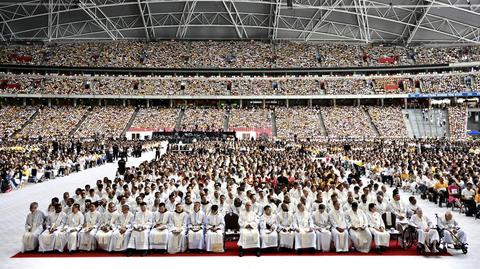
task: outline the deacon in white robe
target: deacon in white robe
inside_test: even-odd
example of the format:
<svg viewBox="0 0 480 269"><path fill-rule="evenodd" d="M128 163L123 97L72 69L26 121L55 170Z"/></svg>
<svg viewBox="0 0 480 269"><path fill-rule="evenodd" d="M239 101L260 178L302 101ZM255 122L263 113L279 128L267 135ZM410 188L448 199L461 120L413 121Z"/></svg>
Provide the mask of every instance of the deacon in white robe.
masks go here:
<svg viewBox="0 0 480 269"><path fill-rule="evenodd" d="M169 225L168 247L167 246L168 253L175 253L182 252L186 251L187 247L187 239L186 232L187 234L188 217L188 213L184 212L181 204L177 202L175 210L170 216Z"/></svg>
<svg viewBox="0 0 480 269"><path fill-rule="evenodd" d="M376 205L373 203L369 205L369 212L367 215L369 229L372 234L374 238L376 248L378 252L382 252L389 246L390 238L390 232L386 231L384 222L380 214L376 210Z"/></svg>
<svg viewBox="0 0 480 269"><path fill-rule="evenodd" d="M64 228L67 220L67 214L62 211L62 206L58 203L55 207L55 213L50 213L46 220L46 229L39 237L39 252L43 252L54 251L55 241L58 236L60 231Z"/></svg>
<svg viewBox="0 0 480 269"><path fill-rule="evenodd" d="M45 217L43 213L38 208L38 203L34 202L30 204L30 212L27 216L25 224L25 232L22 239L22 252L31 251L37 249L38 245L38 239L40 235L43 231L43 226Z"/></svg>
<svg viewBox="0 0 480 269"><path fill-rule="evenodd" d="M210 209L210 213L206 217L205 223L206 227L206 233L205 237L206 247L206 251L213 252L224 252L223 238L224 230L225 223L223 214L219 213L219 209L217 205L212 205Z"/></svg>
<svg viewBox="0 0 480 269"><path fill-rule="evenodd" d="M425 251L428 252L432 249L432 252L438 252L436 245L439 241L439 235L436 229L432 227L432 222L425 216L424 216L421 208L417 208L416 213L412 216L410 220L411 224L415 226L417 230L418 236L418 243L422 244L425 247Z"/></svg>
<svg viewBox="0 0 480 269"><path fill-rule="evenodd" d="M99 248L106 251L112 251L111 241L113 233L118 216L119 218L119 214L116 210L116 205L111 201L108 205L108 210L102 215L101 220L99 224L99 228L95 236L97 243Z"/></svg>
<svg viewBox="0 0 480 269"><path fill-rule="evenodd" d="M171 212L168 212L166 208L164 203L160 203L158 207L158 211L154 213L152 223L153 223L153 227L150 232L149 239L150 249L154 249L167 250L168 241L169 233L168 226L169 224L169 220L171 216Z"/></svg>
<svg viewBox="0 0 480 269"><path fill-rule="evenodd" d="M78 246L78 232L82 229L84 222L84 215L80 211L80 204L74 204L72 208L72 213L67 216L67 220L66 224L63 229L59 232L58 236L55 241L55 250L63 252L66 245L70 252L77 250Z"/></svg>
<svg viewBox="0 0 480 269"><path fill-rule="evenodd" d="M321 251L326 252L330 251L331 245L331 230L330 232L331 226L325 208L325 204L319 204L318 210L314 211L312 217L314 229L316 233L317 242L316 249Z"/></svg>
<svg viewBox="0 0 480 269"><path fill-rule="evenodd" d="M189 214L188 229L188 235L187 233L188 241L188 249L195 249L202 250L204 247L204 231L205 213L201 210L201 206L200 202L194 202L194 210Z"/></svg>
<svg viewBox="0 0 480 269"><path fill-rule="evenodd" d="M132 230L128 244L127 248L131 250L133 249L140 250L144 250L142 255L146 255L145 250L149 249L149 240L148 242L151 226L152 228L152 216L151 212L147 210L147 206L145 202L140 202L140 210L136 212L133 221L132 226Z"/></svg>
<svg viewBox="0 0 480 269"><path fill-rule="evenodd" d="M257 248L256 256L260 256L260 243L259 224L259 220L257 215L252 209L252 205L250 201L247 201L245 205L245 210L240 212L239 221L240 233L240 237L238 243L239 248L240 246L240 256L243 256L243 249Z"/></svg>
<svg viewBox="0 0 480 269"><path fill-rule="evenodd" d="M112 233L111 250L114 251L126 251L130 237L132 230L132 224L134 217L133 213L130 212L130 207L125 204L122 207L122 213L117 217L115 225L113 235Z"/></svg>
<svg viewBox="0 0 480 269"><path fill-rule="evenodd" d="M277 217L278 219L279 248L286 248L293 249L294 245L294 239L295 237L293 223L293 215L290 211L288 204L283 203Z"/></svg>
<svg viewBox="0 0 480 269"><path fill-rule="evenodd" d="M310 214L305 210L305 206L300 202L297 207L297 210L293 217L293 225L295 232L295 250L301 249L310 248L314 250L316 246L316 235L313 228L313 223Z"/></svg>
<svg viewBox="0 0 480 269"><path fill-rule="evenodd" d="M333 209L331 211L329 215L329 220L332 226L332 231L331 229L333 241L337 252L348 252L349 248L349 237L348 233L346 216L344 212L340 210L340 201L335 201L333 205Z"/></svg>
<svg viewBox="0 0 480 269"><path fill-rule="evenodd" d="M263 214L260 219L260 224L261 246L262 249L267 248L278 247L278 234L277 230L278 226L278 219L276 215L272 214L272 208L267 204L263 209Z"/></svg>
<svg viewBox="0 0 480 269"><path fill-rule="evenodd" d="M85 222L82 229L79 233L79 250L92 251L96 249L96 243L95 236L100 223L101 217L101 213L96 210L96 206L93 202L90 206L89 211L85 215Z"/></svg>
<svg viewBox="0 0 480 269"><path fill-rule="evenodd" d="M363 253L368 253L370 250L372 240L372 236L368 227L368 221L366 216L364 212L360 209L356 202L352 202L352 208L347 214L347 220L350 237L356 250Z"/></svg>

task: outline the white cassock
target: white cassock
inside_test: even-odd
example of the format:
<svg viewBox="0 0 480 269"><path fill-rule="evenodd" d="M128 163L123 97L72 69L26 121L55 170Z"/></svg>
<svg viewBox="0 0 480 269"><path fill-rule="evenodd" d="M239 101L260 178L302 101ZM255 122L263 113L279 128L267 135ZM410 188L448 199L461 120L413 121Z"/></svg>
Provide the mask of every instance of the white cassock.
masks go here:
<svg viewBox="0 0 480 269"><path fill-rule="evenodd" d="M269 215L263 214L260 219L260 228L261 244L261 248L267 248L278 247L278 234L277 230L278 226L278 219L276 215L272 214Z"/></svg>
<svg viewBox="0 0 480 269"><path fill-rule="evenodd" d="M293 215L289 212L284 212L284 211L280 209L281 210L277 217L278 219L278 223L279 243L279 247L284 248L289 248L293 249L294 245L294 239L295 235L293 229Z"/></svg>
<svg viewBox="0 0 480 269"><path fill-rule="evenodd" d="M46 220L46 229L39 237L39 252L53 251L56 238L58 237L59 233L64 227L66 223L67 219L67 215L63 212L58 213L50 213ZM50 229L52 232L51 234Z"/></svg>
<svg viewBox="0 0 480 269"><path fill-rule="evenodd" d="M333 208L329 215L329 220L332 226L332 236L337 253L338 252L347 252L349 248L349 239L347 227L346 217L345 213L339 210ZM343 229L343 232L338 232L337 227Z"/></svg>
<svg viewBox="0 0 480 269"><path fill-rule="evenodd" d="M188 249L203 249L204 247L204 230L205 214L203 211L199 210L198 212L193 211L189 213L188 232L187 236L188 238Z"/></svg>
<svg viewBox="0 0 480 269"><path fill-rule="evenodd" d="M76 213L72 213L68 215L66 224L63 229L59 232L57 237L56 237L54 245L54 249L58 251L63 252L66 245L69 251L73 251L77 250L78 244L78 232L81 230L84 223L84 215L80 212Z"/></svg>
<svg viewBox="0 0 480 269"><path fill-rule="evenodd" d="M391 212L395 215L396 219L396 226L395 228L401 233L407 228L408 224L408 220L405 207L402 201L401 200L395 201L397 200L392 200L389 204L389 210L386 210ZM401 221L400 218L404 218Z"/></svg>
<svg viewBox="0 0 480 269"><path fill-rule="evenodd" d="M390 234L389 232L385 230L385 225L380 213L376 212L370 212L367 214L368 224L371 232L374 238L375 244L376 247L381 246L387 247L389 246L390 238ZM383 233L376 229L381 229L379 228L383 228Z"/></svg>
<svg viewBox="0 0 480 269"><path fill-rule="evenodd" d="M459 228L458 224L453 218L453 216L451 220L446 220L445 216L441 216L438 223L440 229L443 229L444 242L448 244L453 244L460 243L465 244L467 240L467 237L465 232ZM456 239L451 235L455 232Z"/></svg>
<svg viewBox="0 0 480 269"><path fill-rule="evenodd" d="M245 249L252 248L260 248L260 237L258 228L259 224L258 217L254 211L249 211L249 213L245 210L240 213L239 219L240 233L240 237L237 245ZM246 228L249 224L252 228Z"/></svg>
<svg viewBox="0 0 480 269"><path fill-rule="evenodd" d="M132 229L132 224L134 217L133 213L129 211L125 214L122 212L117 218L115 225L115 229L112 235L111 244L111 251L125 251L128 245ZM119 230L123 228L127 230L122 234Z"/></svg>
<svg viewBox="0 0 480 269"><path fill-rule="evenodd" d="M439 241L439 235L436 229L435 228L431 228L428 232L424 231L428 228L433 226L431 222L426 216L422 216L422 218L419 218L415 213L411 218L410 220L411 224L415 225L417 229L418 237L418 242L422 244L430 244L434 241Z"/></svg>
<svg viewBox="0 0 480 269"><path fill-rule="evenodd" d="M310 215L306 211L302 212L298 211L293 216L294 221L293 222L294 229L296 229L295 236L295 249L312 248L316 248L316 235L313 229L313 223Z"/></svg>
<svg viewBox="0 0 480 269"><path fill-rule="evenodd" d="M170 216L169 225L168 248L167 246L168 253L175 253L182 252L186 251L187 247L187 237L186 235L187 231L188 215L185 211L179 212L174 211Z"/></svg>
<svg viewBox="0 0 480 269"><path fill-rule="evenodd" d="M224 252L223 240L224 226L225 226L223 214L219 213L215 214L210 213L206 217L205 223L207 231L205 237L206 247L206 251L215 252ZM212 227L221 228L215 231L210 230Z"/></svg>
<svg viewBox="0 0 480 269"><path fill-rule="evenodd" d="M37 209L34 213L30 212L27 216L25 224L25 232L22 238L22 252L35 250L38 246L38 239L43 230L44 219L45 219L43 212Z"/></svg>
<svg viewBox="0 0 480 269"><path fill-rule="evenodd" d="M152 223L153 221L153 227L150 232L149 239L150 249L160 249L165 250L167 249L169 232L168 228L168 224L171 212L166 211L162 213L158 211L153 214Z"/></svg>
<svg viewBox="0 0 480 269"><path fill-rule="evenodd" d="M150 230L152 226L152 215L150 211L146 210L145 212L140 210L135 213L134 219L132 225L133 226L127 248L131 249L144 250L149 250L149 238Z"/></svg>
<svg viewBox="0 0 480 269"><path fill-rule="evenodd" d="M120 214L116 211L110 212L107 210L102 216L100 223L99 228L95 236L97 243L99 248L106 251L112 251L111 238L112 240L113 231L115 227L115 224L119 215Z"/></svg>
<svg viewBox="0 0 480 269"><path fill-rule="evenodd" d="M350 210L347 215L348 225L350 237L356 250L360 252L367 253L370 251L371 246L372 236L368 227L368 221L366 216L362 210L358 209L356 212ZM353 227L358 228L357 230L354 230Z"/></svg>
<svg viewBox="0 0 480 269"><path fill-rule="evenodd" d="M331 243L331 231L330 233L331 226L328 219L328 215L325 210L322 214L319 210L313 212L312 218L314 227L314 228L316 232L317 244L317 250L322 250L320 251L326 252L330 251Z"/></svg>
<svg viewBox="0 0 480 269"><path fill-rule="evenodd" d="M85 215L85 222L82 231L79 232L79 250L92 251L96 249L96 243L95 236L101 220L101 214L96 209L94 212L88 211Z"/></svg>

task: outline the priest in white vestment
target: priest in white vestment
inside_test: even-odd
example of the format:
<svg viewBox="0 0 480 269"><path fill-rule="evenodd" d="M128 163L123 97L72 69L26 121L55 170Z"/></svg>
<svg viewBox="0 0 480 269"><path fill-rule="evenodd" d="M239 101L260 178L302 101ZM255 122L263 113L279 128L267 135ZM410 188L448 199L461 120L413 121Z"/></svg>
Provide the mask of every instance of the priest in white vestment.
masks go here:
<svg viewBox="0 0 480 269"><path fill-rule="evenodd" d="M46 220L46 229L39 237L39 252L49 252L54 250L55 241L58 236L60 231L64 228L67 220L67 214L63 212L62 207L59 203L55 207L55 212L49 214Z"/></svg>
<svg viewBox="0 0 480 269"><path fill-rule="evenodd" d="M114 231L112 235L111 248L112 251L126 251L130 237L132 230L132 225L134 217L133 213L130 212L130 207L124 203L122 206L122 211L117 218L115 224Z"/></svg>
<svg viewBox="0 0 480 269"><path fill-rule="evenodd" d="M259 220L257 215L252 209L252 203L248 200L245 205L245 210L241 211L239 217L240 237L238 243L239 248L240 246L240 256L243 256L243 250L246 249L257 248L256 255L260 257L260 243L259 224Z"/></svg>
<svg viewBox="0 0 480 269"><path fill-rule="evenodd" d="M72 213L67 216L67 220L66 224L62 230L59 234L55 241L55 250L63 252L66 245L70 252L77 250L78 246L78 232L82 229L84 222L84 215L80 211L80 204L74 204L72 208Z"/></svg>
<svg viewBox="0 0 480 269"><path fill-rule="evenodd" d="M294 236L295 238L293 223L293 215L290 211L290 207L286 204L284 202L281 206L280 211L277 216L278 220L279 245L280 248L286 248L293 249L294 245Z"/></svg>
<svg viewBox="0 0 480 269"><path fill-rule="evenodd" d="M133 249L138 250L142 250L142 256L146 256L146 252L149 248L149 242L148 242L151 226L152 228L152 216L151 212L147 208L147 204L144 202L140 202L140 210L135 213L132 225L132 230L128 244L127 248L129 250L127 254L131 255Z"/></svg>
<svg viewBox="0 0 480 269"><path fill-rule="evenodd" d="M260 219L260 224L261 246L262 249L269 248L278 248L278 234L277 230L278 226L278 220L277 216L272 213L272 209L269 204L263 207L263 214Z"/></svg>
<svg viewBox="0 0 480 269"><path fill-rule="evenodd" d="M430 219L423 215L422 208L418 207L415 214L411 217L410 221L412 225L416 227L418 235L418 243L423 245L426 252L430 252L430 250L435 253L439 251L436 246L439 241L439 235L436 229L434 228Z"/></svg>
<svg viewBox="0 0 480 269"><path fill-rule="evenodd" d="M388 211L392 212L395 216L396 220L396 226L395 228L402 234L404 230L408 227L408 223L409 221L407 217L406 208L402 201L401 200L400 193L399 195L398 190L394 190L393 195L393 199L390 201L389 206L387 211ZM388 223L388 218L387 221Z"/></svg>
<svg viewBox="0 0 480 269"><path fill-rule="evenodd" d="M85 222L82 229L79 233L79 250L92 251L96 249L96 243L95 236L97 232L101 218L101 214L97 211L95 203L91 203L89 210L85 215Z"/></svg>
<svg viewBox="0 0 480 269"><path fill-rule="evenodd" d="M152 223L153 223L153 227L150 232L149 239L150 249L161 250L167 251L167 249L169 232L168 227L170 218L172 213L167 211L165 203L160 203L158 206L158 211L154 213Z"/></svg>
<svg viewBox="0 0 480 269"><path fill-rule="evenodd" d="M22 252L31 251L37 249L38 245L38 239L40 235L43 231L43 226L45 217L43 213L38 208L38 203L34 202L30 204L30 212L27 216L25 224L25 232L22 239Z"/></svg>
<svg viewBox="0 0 480 269"><path fill-rule="evenodd" d="M318 206L318 210L314 211L312 215L313 225L316 235L317 240L316 249L320 251L326 252L330 251L331 245L331 225L328 218L328 214L326 213L326 209L325 204L320 203Z"/></svg>
<svg viewBox="0 0 480 269"><path fill-rule="evenodd" d="M170 254L186 251L187 247L187 239L186 232L187 234L188 217L188 213L184 212L181 204L177 203L173 212L170 216L169 225L168 247L167 246L168 253L172 253Z"/></svg>
<svg viewBox="0 0 480 269"><path fill-rule="evenodd" d="M347 222L345 213L341 209L340 203L338 200L333 202L333 207L329 215L329 220L332 226L332 231L331 229L333 241L337 252L348 252L349 248L349 238L347 226Z"/></svg>
<svg viewBox="0 0 480 269"><path fill-rule="evenodd" d="M368 227L368 221L365 213L361 210L356 202L352 202L352 208L347 214L347 220L350 237L356 250L363 253L368 253L370 250L372 240L372 236Z"/></svg>
<svg viewBox="0 0 480 269"><path fill-rule="evenodd" d="M188 230L188 235L187 233L188 241L188 249L192 249L201 250L204 248L204 233L205 215L204 211L201 210L201 206L200 202L195 202L194 205L193 211L189 213Z"/></svg>
<svg viewBox="0 0 480 269"><path fill-rule="evenodd" d="M293 217L293 225L295 232L295 250L310 248L309 249L315 250L316 244L316 235L313 228L313 223L310 215L305 209L304 204L300 203L297 206L297 210Z"/></svg>
<svg viewBox="0 0 480 269"><path fill-rule="evenodd" d="M210 213L206 217L205 223L206 229L205 241L206 243L206 251L213 252L224 252L223 238L225 222L224 221L224 216L219 211L218 205L212 205L210 209Z"/></svg>
<svg viewBox="0 0 480 269"><path fill-rule="evenodd" d="M379 253L383 252L385 249L389 247L390 237L390 233L385 229L385 225L380 213L376 211L376 205L372 203L369 206L369 211L367 215L369 229L372 234L374 238L376 248Z"/></svg>
<svg viewBox="0 0 480 269"><path fill-rule="evenodd" d="M113 245L112 247L111 241L116 222L119 215L116 209L115 203L109 202L107 211L102 215L101 220L99 224L99 228L95 236L98 246L98 248L107 251L112 251Z"/></svg>

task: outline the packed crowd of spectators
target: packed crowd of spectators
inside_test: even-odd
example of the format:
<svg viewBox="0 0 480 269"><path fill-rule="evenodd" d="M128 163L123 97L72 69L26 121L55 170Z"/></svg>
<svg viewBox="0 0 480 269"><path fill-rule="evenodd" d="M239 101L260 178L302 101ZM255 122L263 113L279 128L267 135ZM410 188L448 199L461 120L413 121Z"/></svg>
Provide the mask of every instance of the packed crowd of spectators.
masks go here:
<svg viewBox="0 0 480 269"><path fill-rule="evenodd" d="M453 107L448 107L448 117L450 129L450 137L458 139L463 139L467 137L466 128L467 130L467 111L466 107L462 106L451 106Z"/></svg>
<svg viewBox="0 0 480 269"><path fill-rule="evenodd" d="M299 107L292 108L280 107L276 107L275 110L276 125L277 137L280 139L292 139L296 137L298 139L308 139L315 138L321 136L320 126L319 111L313 108Z"/></svg>
<svg viewBox="0 0 480 269"><path fill-rule="evenodd" d="M134 111L134 107L108 106L104 107L96 106L89 112L85 119L78 128L78 129L73 136L82 138L86 137L96 137L119 138L130 119Z"/></svg>
<svg viewBox="0 0 480 269"><path fill-rule="evenodd" d="M226 110L221 109L209 108L189 108L185 110L182 120L181 118L181 130L188 131L223 131L224 123L226 114Z"/></svg>
<svg viewBox="0 0 480 269"><path fill-rule="evenodd" d="M382 107L372 106L368 107L368 111L374 124L379 132L380 136L384 137L397 138L403 138L408 137L408 132L405 125L405 118L400 107Z"/></svg>
<svg viewBox="0 0 480 269"><path fill-rule="evenodd" d="M377 136L370 123L364 107L344 106L338 106L334 107L320 107L321 111L326 129L329 137L352 137L354 138L373 137Z"/></svg>
<svg viewBox="0 0 480 269"><path fill-rule="evenodd" d="M229 119L229 128L272 128L272 112L270 109L254 108L247 108L243 109L231 109Z"/></svg>
<svg viewBox="0 0 480 269"><path fill-rule="evenodd" d="M140 108L132 124L131 128L141 128L148 129L146 128L163 129L175 129L176 121L178 117L180 109L174 108L157 108L151 107L149 108Z"/></svg>
<svg viewBox="0 0 480 269"><path fill-rule="evenodd" d="M35 107L28 107L8 106L0 108L0 137L9 137L17 131L21 129L24 124L32 117L37 110Z"/></svg>

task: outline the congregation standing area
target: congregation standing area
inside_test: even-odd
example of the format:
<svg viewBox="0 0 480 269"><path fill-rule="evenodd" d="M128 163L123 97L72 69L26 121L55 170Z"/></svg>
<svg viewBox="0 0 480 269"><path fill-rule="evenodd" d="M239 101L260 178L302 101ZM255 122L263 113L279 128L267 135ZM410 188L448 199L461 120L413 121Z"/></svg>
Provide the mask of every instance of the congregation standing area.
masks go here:
<svg viewBox="0 0 480 269"><path fill-rule="evenodd" d="M0 252L0 268L245 268L337 267L363 268L477 268L480 247L480 0L86 0L24 0L0 2Z"/></svg>

